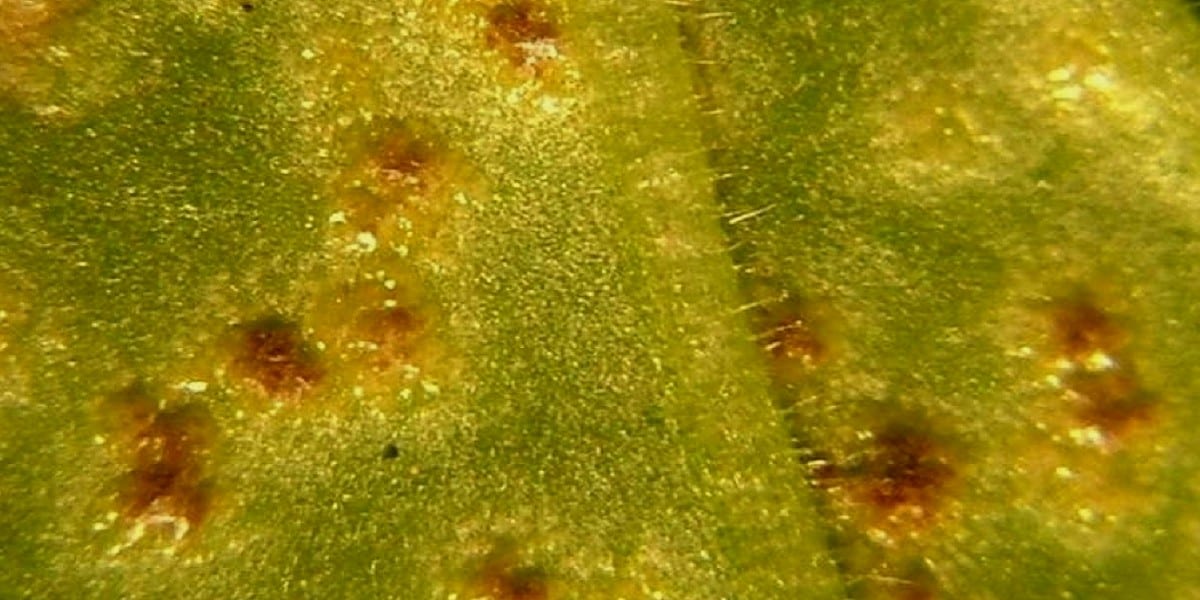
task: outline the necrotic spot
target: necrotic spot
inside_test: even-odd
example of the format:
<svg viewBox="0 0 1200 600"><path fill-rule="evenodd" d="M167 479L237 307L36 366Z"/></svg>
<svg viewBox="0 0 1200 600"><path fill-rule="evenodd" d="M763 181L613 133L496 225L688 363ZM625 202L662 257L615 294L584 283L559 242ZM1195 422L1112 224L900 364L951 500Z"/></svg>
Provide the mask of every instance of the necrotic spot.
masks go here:
<svg viewBox="0 0 1200 600"><path fill-rule="evenodd" d="M306 341L298 324L276 316L271 316L248 323L239 328L238 348L232 365L238 374L259 384L268 395L279 397L294 396L320 382L326 374L312 348Z"/></svg>
<svg viewBox="0 0 1200 600"><path fill-rule="evenodd" d="M871 482L867 495L874 504L885 509L891 509L903 505L913 505L928 509L934 504L941 489L955 474L945 455L931 437L915 428L901 425L893 425L876 435L874 447L869 455L867 469Z"/></svg>
<svg viewBox="0 0 1200 600"><path fill-rule="evenodd" d="M216 425L206 408L190 404L160 411L147 386L137 383L112 396L106 404L105 409L112 422L129 468L121 480L118 496L121 514L129 520L173 527L176 534L187 533L202 523L208 514L212 503L212 483L207 463Z"/></svg>
<svg viewBox="0 0 1200 600"><path fill-rule="evenodd" d="M755 313L755 325L758 331L759 343L768 356L772 377L777 384L788 385L800 382L810 376L815 368L827 363L834 354L832 340L832 320L830 308L821 302L791 296L766 303Z"/></svg>
<svg viewBox="0 0 1200 600"><path fill-rule="evenodd" d="M470 592L475 597L482 597L494 600L547 600L551 597L549 579L545 571L539 567L519 564L515 547L511 541L505 541L484 559L471 581Z"/></svg>
<svg viewBox="0 0 1200 600"><path fill-rule="evenodd" d="M372 156L372 160L379 176L386 183L402 185L419 189L426 185L424 174L436 160L437 152L431 145L416 136L406 128L402 128L383 138L378 144Z"/></svg>
<svg viewBox="0 0 1200 600"><path fill-rule="evenodd" d="M371 232L382 248L402 244L409 245L414 241L411 237L424 238L436 232L452 206L448 201L453 191L460 191L470 178L465 176L461 158L448 149L435 129L429 125L411 121L389 119L373 124L371 132L364 132L355 144L356 148L351 166L340 174L337 181L340 209L352 233Z"/></svg>
<svg viewBox="0 0 1200 600"><path fill-rule="evenodd" d="M538 68L542 63L557 56L556 40L560 37L560 30L546 8L528 0L510 0L494 5L489 11L487 17L489 25L486 37L489 46L505 55L514 66Z"/></svg>
<svg viewBox="0 0 1200 600"><path fill-rule="evenodd" d="M210 499L202 458L207 451L212 424L207 411L197 406L186 407L158 413L148 427L136 434L138 446L130 476L131 487L126 490L126 511L129 516L138 516L161 504L160 509L172 515L185 517L192 526L202 521L208 510Z"/></svg>
<svg viewBox="0 0 1200 600"><path fill-rule="evenodd" d="M1081 293L1072 298L1059 301L1050 310L1054 338L1059 354L1071 360L1082 361L1096 353L1111 354L1121 349L1127 340L1127 332L1110 314L1099 307L1090 295Z"/></svg>
<svg viewBox="0 0 1200 600"><path fill-rule="evenodd" d="M545 600L549 598L549 593L544 573L535 568L516 568L507 570L488 573L480 580L480 589L495 600Z"/></svg>
<svg viewBox="0 0 1200 600"><path fill-rule="evenodd" d="M423 327L423 322L412 309L400 306L365 309L357 314L355 320L355 328L364 339L372 343L377 349L377 362L382 366L389 366L407 359Z"/></svg>
<svg viewBox="0 0 1200 600"><path fill-rule="evenodd" d="M1089 425L1098 427L1109 435L1120 435L1126 432L1133 424L1149 420L1156 401L1155 395L1143 389L1134 372L1114 369L1095 373L1077 373L1068 378L1067 387L1078 404L1077 413L1080 420Z"/></svg>
<svg viewBox="0 0 1200 600"><path fill-rule="evenodd" d="M1144 388L1128 347L1132 337L1128 327L1098 303L1093 294L1085 289L1055 303L1050 310L1052 333L1058 358L1065 359L1069 367L1059 377L1075 407L1075 416L1084 424L1099 428L1108 437L1119 436L1127 432L1135 423L1148 421L1159 399Z"/></svg>

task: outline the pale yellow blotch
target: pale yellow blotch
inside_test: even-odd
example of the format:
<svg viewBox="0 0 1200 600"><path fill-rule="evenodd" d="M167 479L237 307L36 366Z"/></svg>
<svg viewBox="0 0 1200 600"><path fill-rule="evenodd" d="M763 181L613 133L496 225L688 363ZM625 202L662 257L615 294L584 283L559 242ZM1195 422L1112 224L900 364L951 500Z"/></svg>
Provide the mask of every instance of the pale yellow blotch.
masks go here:
<svg viewBox="0 0 1200 600"><path fill-rule="evenodd" d="M373 253L378 247L378 242L374 234L368 231L362 231L355 235L355 243L352 247L353 250L365 254Z"/></svg>
<svg viewBox="0 0 1200 600"><path fill-rule="evenodd" d="M1085 369L1092 372L1099 372L1114 369L1117 365L1116 359L1102 351L1096 351L1085 358L1084 363Z"/></svg>
<svg viewBox="0 0 1200 600"><path fill-rule="evenodd" d="M1154 53L1164 51L1151 45L1133 43L1130 38L1119 33L1126 28L1122 23L1129 18L1119 6L1103 4L1084 8L1048 11L1042 7L1030 6L1031 14L1044 14L1043 18L1032 23L1023 38L1028 40L1020 52L1014 53L1013 68L1023 76L1013 80L1018 83L1018 97L1026 99L1030 108L1039 110L1050 108L1062 124L1076 126L1083 132L1094 130L1100 124L1107 128L1118 128L1134 133L1144 132L1149 126L1159 124L1164 116L1172 112L1158 86L1146 86L1142 78L1122 76L1126 74L1135 75L1145 69L1147 62L1166 63L1172 59L1174 51L1169 50L1158 60L1152 58Z"/></svg>
<svg viewBox="0 0 1200 600"><path fill-rule="evenodd" d="M1092 90L1099 92L1109 92L1113 91L1117 88L1117 84L1112 74L1106 69L1094 70L1088 73L1083 81L1084 85Z"/></svg>
<svg viewBox="0 0 1200 600"><path fill-rule="evenodd" d="M1096 426L1091 426L1082 428L1073 428L1068 431L1068 435L1075 444L1080 446L1098 448L1103 448L1106 444L1106 437L1101 429Z"/></svg>
<svg viewBox="0 0 1200 600"><path fill-rule="evenodd" d="M190 393L204 393L208 388L208 383L205 381L196 380L194 381L189 381L180 385L181 389Z"/></svg>
<svg viewBox="0 0 1200 600"><path fill-rule="evenodd" d="M996 163L997 153L1003 149L1002 138L993 131L985 104L976 97L977 83L933 73L899 83L892 90L885 93L872 112L871 120L878 125L870 145L882 155L883 163L890 166L891 176L908 184L921 185L950 178L975 177L980 170Z"/></svg>

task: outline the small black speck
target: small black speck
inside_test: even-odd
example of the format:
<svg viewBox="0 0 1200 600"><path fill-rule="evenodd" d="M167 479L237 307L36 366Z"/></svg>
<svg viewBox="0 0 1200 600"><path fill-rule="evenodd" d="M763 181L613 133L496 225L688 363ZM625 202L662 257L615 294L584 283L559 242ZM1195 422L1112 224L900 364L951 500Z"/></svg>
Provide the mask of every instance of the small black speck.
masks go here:
<svg viewBox="0 0 1200 600"><path fill-rule="evenodd" d="M243 3L242 2L241 7L244 12L251 12L255 9L255 5L251 3Z"/></svg>
<svg viewBox="0 0 1200 600"><path fill-rule="evenodd" d="M391 460L397 458L399 455L399 449L397 445L392 443L388 443L384 448L382 452L382 458L386 460Z"/></svg>

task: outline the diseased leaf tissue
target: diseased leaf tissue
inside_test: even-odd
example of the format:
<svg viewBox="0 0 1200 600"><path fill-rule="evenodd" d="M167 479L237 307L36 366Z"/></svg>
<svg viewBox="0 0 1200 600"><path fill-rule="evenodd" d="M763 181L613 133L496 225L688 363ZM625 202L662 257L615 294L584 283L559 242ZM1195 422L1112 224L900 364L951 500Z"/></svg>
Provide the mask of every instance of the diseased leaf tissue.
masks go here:
<svg viewBox="0 0 1200 600"><path fill-rule="evenodd" d="M0 597L364 597L523 600L570 598L1185 598L1200 594L1196 366L1200 88L1195 7L1181 0L858 3L708 0L638 2L521 0L376 2L0 0L0 572Z"/></svg>

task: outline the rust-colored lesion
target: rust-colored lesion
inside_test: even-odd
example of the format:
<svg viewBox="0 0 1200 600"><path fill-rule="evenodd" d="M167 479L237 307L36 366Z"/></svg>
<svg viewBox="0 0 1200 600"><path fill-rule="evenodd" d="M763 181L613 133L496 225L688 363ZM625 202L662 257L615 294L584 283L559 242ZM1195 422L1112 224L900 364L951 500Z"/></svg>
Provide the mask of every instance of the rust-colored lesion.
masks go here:
<svg viewBox="0 0 1200 600"><path fill-rule="evenodd" d="M411 356L413 348L418 341L424 327L424 320L418 313L417 307L405 306L364 307L355 317L354 329L360 334L360 338L367 341L376 352L377 362L386 367L403 361Z"/></svg>
<svg viewBox="0 0 1200 600"><path fill-rule="evenodd" d="M1069 399L1074 402L1076 418L1087 426L1099 428L1107 437L1119 438L1129 433L1134 426L1141 423L1148 423L1152 418L1158 402L1157 395L1145 389L1135 373L1126 367L1098 372L1085 372L1072 374L1065 380Z"/></svg>
<svg viewBox="0 0 1200 600"><path fill-rule="evenodd" d="M387 270L349 273L343 280L326 283L314 290L310 321L314 336L324 342L323 359L332 386L348 388L356 397L369 397L378 400L397 397L398 393L420 386L423 391L439 389L438 381L453 380L459 366L444 337L445 318L437 301L423 288L423 279L414 268L391 267Z"/></svg>
<svg viewBox="0 0 1200 600"><path fill-rule="evenodd" d="M1147 388L1140 375L1130 347L1133 337L1130 325L1106 305L1095 291L1081 287L1073 292L1050 302L1045 311L1050 333L1048 353L1053 358L1057 372L1053 375L1064 395L1076 423L1099 430L1106 446L1134 432L1137 425L1150 422L1161 403L1157 394Z"/></svg>
<svg viewBox="0 0 1200 600"><path fill-rule="evenodd" d="M561 30L557 18L550 7L535 0L504 0L491 6L486 15L487 27L485 37L488 47L502 54L513 67L533 75L543 75L561 55Z"/></svg>
<svg viewBox="0 0 1200 600"><path fill-rule="evenodd" d="M796 295L786 295L781 298L769 300L760 304L753 317L760 346L766 355L773 380L778 384L787 385L798 383L809 377L818 368L827 363L835 356L837 351L832 310L829 303Z"/></svg>
<svg viewBox="0 0 1200 600"><path fill-rule="evenodd" d="M829 348L826 342L818 332L815 324L811 318L803 315L803 311L797 311L797 314L784 317L767 332L764 347L775 361L794 363L807 367L813 367L825 361L829 354Z"/></svg>
<svg viewBox="0 0 1200 600"><path fill-rule="evenodd" d="M277 399L294 399L321 383L325 377L326 370L314 346L306 337L300 324L278 315L271 315L236 326L233 333L233 355L230 361L230 371L235 376L255 384L269 397Z"/></svg>
<svg viewBox="0 0 1200 600"><path fill-rule="evenodd" d="M878 529L895 532L920 530L934 523L960 477L957 454L929 420L910 417L892 419L846 444L836 452L812 451L806 461L810 484L830 495L838 505L856 517L862 529Z"/></svg>
<svg viewBox="0 0 1200 600"><path fill-rule="evenodd" d="M838 538L834 548L841 569L848 575L847 592L853 598L928 599L940 597L941 584L925 563L927 552L938 544L937 539L946 534L960 517L954 500L960 496L965 470L961 446L946 434L945 424L927 415L884 408L885 416L870 427L844 434L842 441L830 443L829 450L808 450L805 456L811 486L821 491L836 525Z"/></svg>
<svg viewBox="0 0 1200 600"><path fill-rule="evenodd" d="M428 140L418 134L406 125L397 125L385 133L382 138L375 143L370 155L369 160L377 180L381 184L396 189L394 196L400 197L408 193L419 193L431 187L431 172L439 161L439 150Z"/></svg>
<svg viewBox="0 0 1200 600"><path fill-rule="evenodd" d="M921 518L932 516L945 495L947 485L954 479L956 472L946 448L929 433L915 426L896 422L875 433L872 446L866 453L859 478L857 495L879 512L890 515L902 510Z"/></svg>
<svg viewBox="0 0 1200 600"><path fill-rule="evenodd" d="M399 280L391 279L382 282L366 280L342 285L328 302L333 305L328 309L328 315L336 321L327 324L335 331L330 335L338 340L341 354L355 363L364 364L372 371L382 372L404 364L422 361L418 358L425 346L432 319L431 310L416 292L410 277Z"/></svg>
<svg viewBox="0 0 1200 600"><path fill-rule="evenodd" d="M372 124L370 131L350 134L348 162L333 182L332 192L336 200L337 214L330 222L343 246L361 254L386 254L414 246L431 246L455 206L455 194L475 193L475 182L462 158L448 148L433 128L407 120L383 119ZM360 242L369 234L366 246Z"/></svg>
<svg viewBox="0 0 1200 600"><path fill-rule="evenodd" d="M475 568L467 587L470 597L491 600L548 600L552 597L549 577L544 570L536 566L521 563L516 550L509 545L501 545L482 560L482 564Z"/></svg>
<svg viewBox="0 0 1200 600"><path fill-rule="evenodd" d="M1070 282L1045 299L1027 307L1026 338L1031 342L1017 355L1035 357L1030 374L1040 384L1024 418L1030 426L1014 432L1005 461L1022 477L1012 501L1019 505L1037 507L1061 529L1063 543L1096 551L1121 544L1121 523L1142 518L1161 508L1155 488L1165 463L1154 433L1169 407L1150 382L1139 351L1147 346L1135 316L1136 303L1117 282L1093 279L1085 282Z"/></svg>
<svg viewBox="0 0 1200 600"><path fill-rule="evenodd" d="M437 302L427 294L426 270L452 268L453 221L459 209L481 193L480 181L464 156L452 149L436 126L418 119L381 118L338 132L340 164L329 183L333 203L328 220L330 259L325 279L313 282L311 309L307 320L315 336L327 344L323 356L331 378L350 385L355 397L409 397L400 394L419 382L424 390L437 390L436 380L453 372L438 329L442 322Z"/></svg>
<svg viewBox="0 0 1200 600"><path fill-rule="evenodd" d="M1048 309L1054 350L1058 355L1071 361L1084 362L1098 353L1113 355L1124 348L1129 338L1128 329L1111 314L1099 306L1093 293L1082 291L1052 303Z"/></svg>
<svg viewBox="0 0 1200 600"><path fill-rule="evenodd" d="M119 514L130 527L130 544L152 530L156 530L172 540L177 541L193 533L206 521L212 509L214 488L210 465L210 455L216 432L215 422L205 407L194 402L163 408L149 386L139 381L108 397L101 408L110 425L115 453L128 470L119 478L116 498Z"/></svg>

